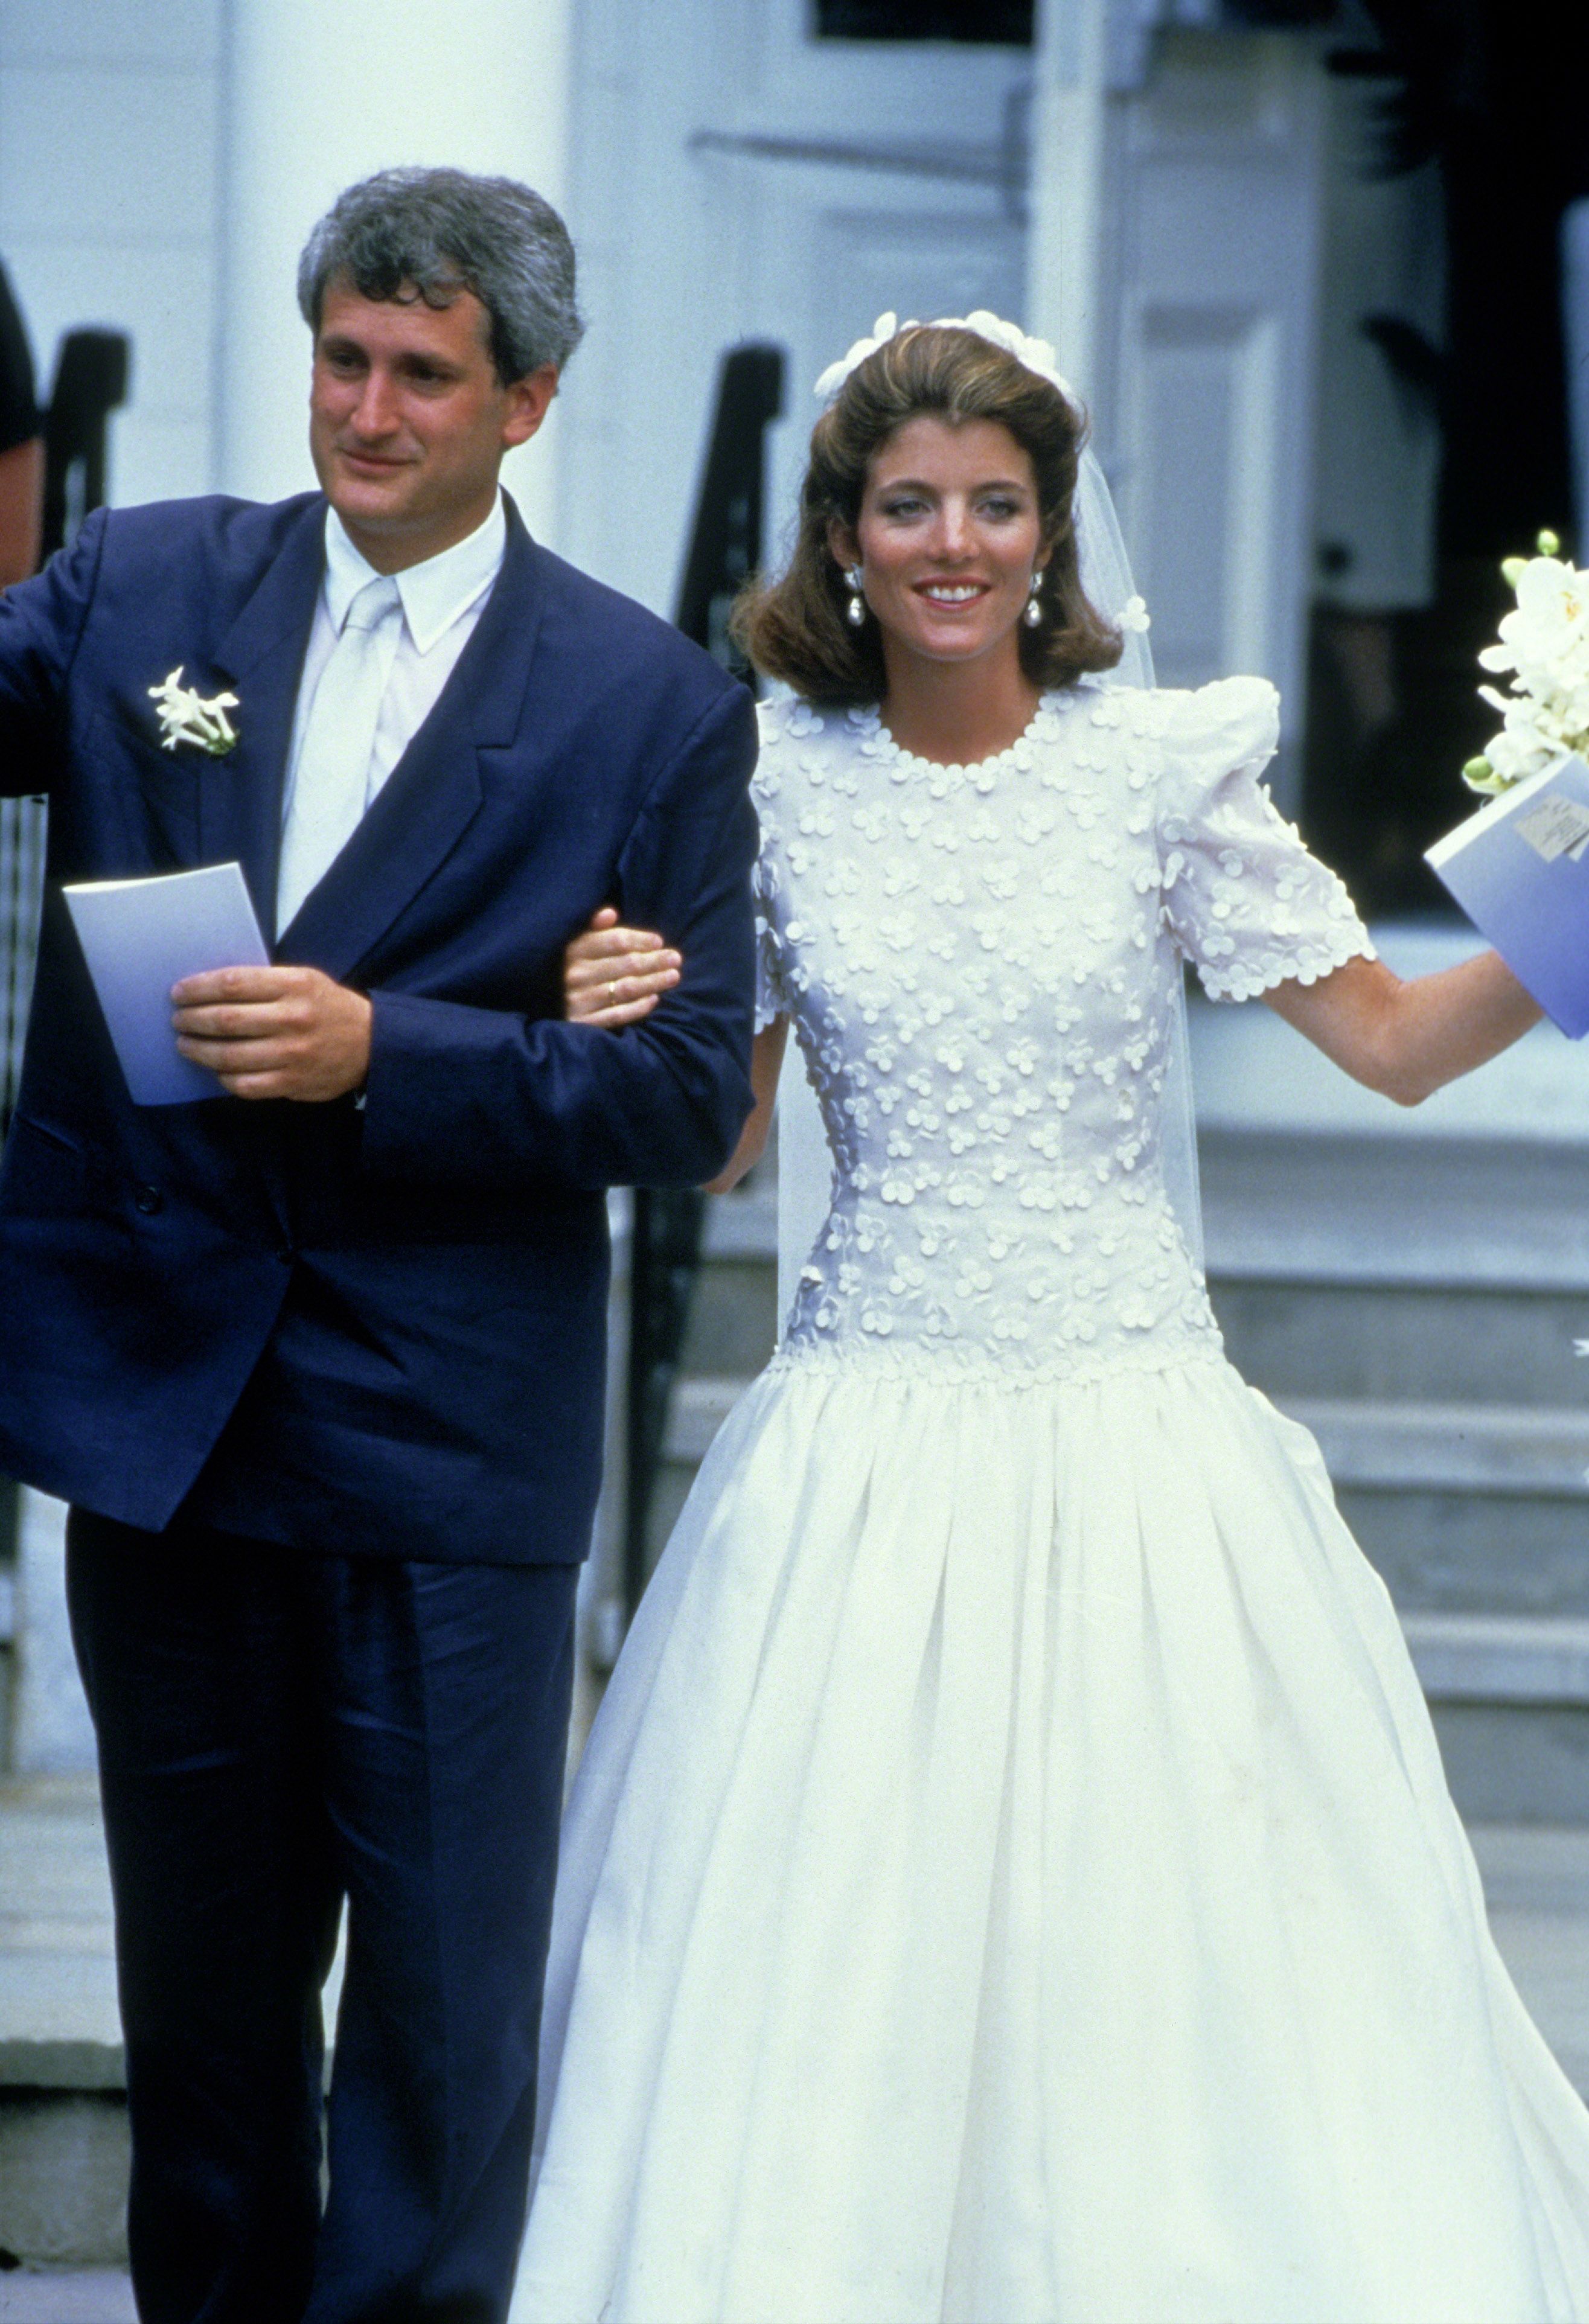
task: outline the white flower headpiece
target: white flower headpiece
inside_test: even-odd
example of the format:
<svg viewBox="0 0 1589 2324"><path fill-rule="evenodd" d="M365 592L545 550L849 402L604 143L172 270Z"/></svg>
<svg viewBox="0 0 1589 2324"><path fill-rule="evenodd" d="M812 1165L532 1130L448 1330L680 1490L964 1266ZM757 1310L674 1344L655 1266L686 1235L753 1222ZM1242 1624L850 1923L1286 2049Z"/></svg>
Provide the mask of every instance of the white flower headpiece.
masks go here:
<svg viewBox="0 0 1589 2324"><path fill-rule="evenodd" d="M1029 336L1017 326L985 310L975 310L965 318L947 317L936 318L928 327L968 329L1013 355L1021 365L1056 387L1067 400L1076 401L1075 392L1057 368L1056 350L1049 342ZM892 309L877 318L871 336L856 340L841 359L826 368L815 383L814 393L827 401L835 398L852 372L870 355L901 332L921 327L913 318L901 325Z"/></svg>

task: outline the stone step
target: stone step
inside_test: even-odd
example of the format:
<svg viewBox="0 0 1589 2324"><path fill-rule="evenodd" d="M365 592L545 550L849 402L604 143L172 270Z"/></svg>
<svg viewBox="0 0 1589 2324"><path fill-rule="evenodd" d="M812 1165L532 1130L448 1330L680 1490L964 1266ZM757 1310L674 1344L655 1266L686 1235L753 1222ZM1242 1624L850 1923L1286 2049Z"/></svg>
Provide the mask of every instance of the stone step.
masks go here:
<svg viewBox="0 0 1589 2324"><path fill-rule="evenodd" d="M121 2034L116 2007L110 1887L95 1782L84 1776L41 1776L0 1785L0 2088L41 2088L105 2091L125 2088Z"/></svg>
<svg viewBox="0 0 1589 2324"><path fill-rule="evenodd" d="M1580 2095L1589 2099L1589 1827L1532 1827L1496 1820L1469 1821L1468 1834L1481 1871L1492 1932L1528 2009Z"/></svg>
<svg viewBox="0 0 1589 2324"><path fill-rule="evenodd" d="M1336 1496L1343 1517L1403 1611L1579 1618L1589 1616L1589 1526L1580 1502L1462 1491L1385 1491L1340 1487Z"/></svg>
<svg viewBox="0 0 1589 2324"><path fill-rule="evenodd" d="M81 1776L42 1776L0 1785L0 2247L34 2264L60 2266L125 2258L124 2218L128 2157L122 2040L117 2013L109 1881L94 1783Z"/></svg>
<svg viewBox="0 0 1589 2324"><path fill-rule="evenodd" d="M1589 1824L1589 1620L1570 1618L1538 1618L1486 1612L1461 1615L1404 1610L1401 1619L1409 1651L1431 1711L1450 1789L1465 1820L1522 1825Z"/></svg>
<svg viewBox="0 0 1589 2324"><path fill-rule="evenodd" d="M1579 1704L1542 1702L1490 1702L1436 1697L1429 1703L1450 1794L1465 1821L1504 1821L1522 1827L1589 1824L1589 1710Z"/></svg>
<svg viewBox="0 0 1589 2324"><path fill-rule="evenodd" d="M702 1240L702 1259L708 1262L722 1259L757 1261L776 1265L778 1245L776 1176L763 1165L729 1195L707 1199Z"/></svg>
<svg viewBox="0 0 1589 2324"><path fill-rule="evenodd" d="M747 1378L762 1369L776 1342L778 1320L775 1269L760 1258L714 1258L705 1264L696 1278L681 1354L680 1370L684 1375L734 1374Z"/></svg>
<svg viewBox="0 0 1589 2324"><path fill-rule="evenodd" d="M123 2043L117 2009L110 1883L96 1783L82 1775L54 1775L0 1783L0 2252L48 2268L97 2264L125 2257L125 2210L128 2163ZM328 2025L334 2024L344 1962L340 1948L324 2003ZM21 2280L0 2272L0 2324L5 2324L7 2287ZM49 2309L17 2307L17 2315L49 2315ZM62 2319L88 2311L63 2307Z"/></svg>
<svg viewBox="0 0 1589 2324"><path fill-rule="evenodd" d="M1276 1405L1314 1434L1336 1488L1556 1498L1589 1505L1589 1411L1411 1400L1387 1402L1275 1395Z"/></svg>
<svg viewBox="0 0 1589 2324"><path fill-rule="evenodd" d="M1461 1284L1353 1283L1307 1277L1210 1276L1210 1295L1232 1362L1248 1379L1276 1397L1544 1407L1589 1416L1589 1369L1574 1353L1575 1340L1589 1332L1589 1296L1564 1291L1520 1291Z"/></svg>
<svg viewBox="0 0 1589 2324"><path fill-rule="evenodd" d="M41 2272L26 2269L0 2275L0 2324L138 2324L129 2273L120 2268Z"/></svg>
<svg viewBox="0 0 1589 2324"><path fill-rule="evenodd" d="M1493 1614L1461 1615L1412 1611L1401 1615L1403 1631L1427 1698L1434 1700L1589 1707L1589 1618L1537 1618Z"/></svg>
<svg viewBox="0 0 1589 2324"><path fill-rule="evenodd" d="M670 1403L663 1447L663 1460L692 1468L698 1466L731 1408L748 1383L744 1377L684 1377L676 1384Z"/></svg>
<svg viewBox="0 0 1589 2324"><path fill-rule="evenodd" d="M1484 1139L1438 1139L1206 1129L1198 1136L1206 1261L1210 1277L1282 1282L1418 1285L1499 1291L1589 1294L1589 1205L1584 1202L1581 1145Z"/></svg>

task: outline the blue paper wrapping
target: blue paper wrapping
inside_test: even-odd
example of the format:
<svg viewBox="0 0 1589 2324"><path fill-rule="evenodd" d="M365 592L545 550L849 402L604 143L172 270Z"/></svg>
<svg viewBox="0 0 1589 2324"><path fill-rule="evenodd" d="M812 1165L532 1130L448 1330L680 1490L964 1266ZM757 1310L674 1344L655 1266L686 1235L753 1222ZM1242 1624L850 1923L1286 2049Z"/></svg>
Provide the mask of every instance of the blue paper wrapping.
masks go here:
<svg viewBox="0 0 1589 2324"><path fill-rule="evenodd" d="M1574 1039L1589 1033L1589 764L1574 755L1513 787L1427 852L1426 859L1459 904L1558 1028Z"/></svg>

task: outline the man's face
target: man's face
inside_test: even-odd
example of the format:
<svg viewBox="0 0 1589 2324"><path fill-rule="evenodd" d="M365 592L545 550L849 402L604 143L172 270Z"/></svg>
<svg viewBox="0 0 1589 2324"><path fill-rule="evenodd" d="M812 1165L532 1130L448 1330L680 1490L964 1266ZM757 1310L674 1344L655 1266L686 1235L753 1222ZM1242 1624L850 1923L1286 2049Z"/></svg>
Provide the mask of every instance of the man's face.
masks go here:
<svg viewBox="0 0 1589 2324"><path fill-rule="evenodd" d="M327 284L314 348L310 405L310 450L321 486L356 543L376 570L394 572L439 552L474 530L489 514L503 452L536 432L555 393L557 373L550 364L505 387L498 379L488 347L489 316L476 295L463 290L445 309L432 309L417 297L377 301L364 298L345 277Z"/></svg>

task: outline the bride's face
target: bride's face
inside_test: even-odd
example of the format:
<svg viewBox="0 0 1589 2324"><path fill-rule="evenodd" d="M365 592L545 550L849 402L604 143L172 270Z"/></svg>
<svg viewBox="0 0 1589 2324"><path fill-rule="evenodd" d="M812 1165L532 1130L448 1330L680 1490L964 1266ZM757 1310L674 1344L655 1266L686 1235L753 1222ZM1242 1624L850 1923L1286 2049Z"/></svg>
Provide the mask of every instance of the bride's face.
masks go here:
<svg viewBox="0 0 1589 2324"><path fill-rule="evenodd" d="M855 531L835 525L829 544L842 567L861 565L864 595L883 631L885 647L934 661L968 661L1017 651L1017 626L1028 600L1034 568L1046 564L1035 477L1030 456L1004 427L990 420L970 420L956 426L925 413L901 426L873 458Z"/></svg>

